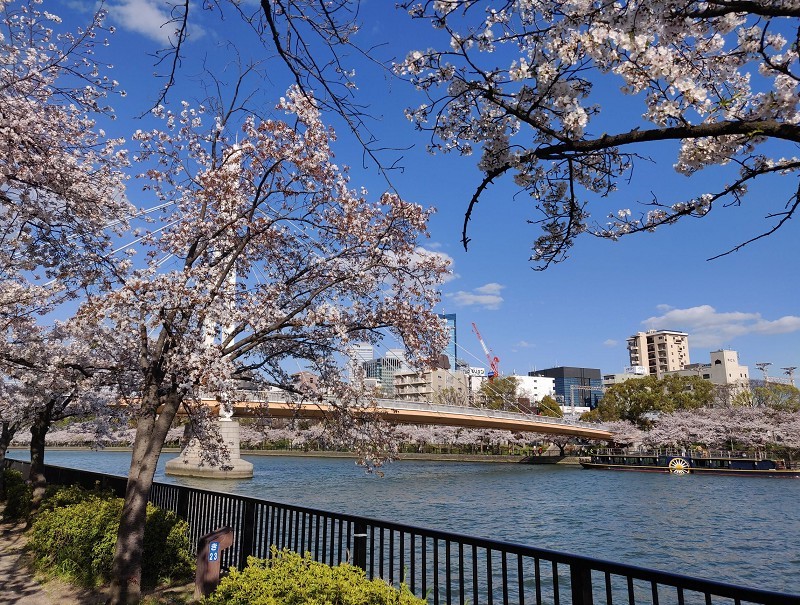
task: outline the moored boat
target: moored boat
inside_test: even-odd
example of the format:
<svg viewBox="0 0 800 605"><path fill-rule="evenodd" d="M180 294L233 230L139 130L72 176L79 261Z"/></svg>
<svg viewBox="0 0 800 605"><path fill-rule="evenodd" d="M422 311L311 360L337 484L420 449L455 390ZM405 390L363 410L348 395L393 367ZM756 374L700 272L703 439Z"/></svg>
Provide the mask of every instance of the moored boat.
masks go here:
<svg viewBox="0 0 800 605"><path fill-rule="evenodd" d="M800 477L800 466L796 463L788 463L782 459L749 456L745 454L725 453L710 453L704 450L647 452L643 451L628 451L616 450L600 450L580 459L580 464L587 469L619 470L668 473L677 475L694 474L718 474L752 476Z"/></svg>

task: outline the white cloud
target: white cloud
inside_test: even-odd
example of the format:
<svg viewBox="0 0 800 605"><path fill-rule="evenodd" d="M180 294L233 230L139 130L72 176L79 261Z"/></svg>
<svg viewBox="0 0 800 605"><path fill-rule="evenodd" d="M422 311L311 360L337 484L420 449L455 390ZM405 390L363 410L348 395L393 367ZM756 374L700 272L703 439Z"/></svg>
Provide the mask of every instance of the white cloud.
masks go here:
<svg viewBox="0 0 800 605"><path fill-rule="evenodd" d="M504 286L497 283L492 282L484 285L475 289L475 291L481 294L492 295L499 295Z"/></svg>
<svg viewBox="0 0 800 605"><path fill-rule="evenodd" d="M93 14L97 8L97 5L81 0L68 0L64 2L65 6L75 13L86 14Z"/></svg>
<svg viewBox="0 0 800 605"><path fill-rule="evenodd" d="M791 333L800 330L800 316L785 316L775 320L764 319L760 313L736 312L719 312L709 304L683 309L672 308L666 305L658 305L658 310L664 313L659 316L650 317L642 322L648 329L680 329L690 334L690 345L701 347L720 347L737 337L752 334L770 335Z"/></svg>
<svg viewBox="0 0 800 605"><path fill-rule="evenodd" d="M500 293L504 286L496 283L490 283L483 286L476 288L472 292L460 291L446 296L454 301L456 305L465 306L477 306L482 307L488 310L497 310L504 300Z"/></svg>
<svg viewBox="0 0 800 605"><path fill-rule="evenodd" d="M121 28L141 34L161 44L168 45L177 39L176 28L179 24L172 21L169 11L164 8L169 6L158 0L122 0L109 5L109 14ZM189 33L191 37L196 38L203 35L203 30L191 23Z"/></svg>
<svg viewBox="0 0 800 605"><path fill-rule="evenodd" d="M520 348L530 348L534 345L524 340L522 340L518 342L513 346Z"/></svg>
<svg viewBox="0 0 800 605"><path fill-rule="evenodd" d="M603 342L603 346L612 347L619 345L619 341L612 339L608 339Z"/></svg>

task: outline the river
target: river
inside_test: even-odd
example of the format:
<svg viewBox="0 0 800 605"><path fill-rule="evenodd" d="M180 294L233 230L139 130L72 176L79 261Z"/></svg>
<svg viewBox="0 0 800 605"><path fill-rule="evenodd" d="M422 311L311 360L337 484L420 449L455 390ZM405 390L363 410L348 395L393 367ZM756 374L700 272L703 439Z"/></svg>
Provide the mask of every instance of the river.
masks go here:
<svg viewBox="0 0 800 605"><path fill-rule="evenodd" d="M771 590L800 593L800 480L784 478L677 475L589 470L566 466L416 461L399 461L385 466L383 477L366 473L350 459L271 456L243 456L255 465L253 480L220 481L167 477L163 470L165 461L175 455L163 454L155 480L257 497L269 500L389 520L557 550ZM125 475L129 462L128 452L50 451L46 463ZM27 460L27 451L12 450L9 457Z"/></svg>

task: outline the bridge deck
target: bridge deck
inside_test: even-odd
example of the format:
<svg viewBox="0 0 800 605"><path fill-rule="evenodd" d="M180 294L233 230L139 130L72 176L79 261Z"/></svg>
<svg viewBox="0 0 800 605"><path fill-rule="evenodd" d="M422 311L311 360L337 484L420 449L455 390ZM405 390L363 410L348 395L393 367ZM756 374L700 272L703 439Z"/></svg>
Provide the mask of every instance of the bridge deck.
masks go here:
<svg viewBox="0 0 800 605"><path fill-rule="evenodd" d="M522 432L532 432L559 435L567 435L592 439L608 440L613 435L608 431L601 429L594 424L571 420L475 407L439 405L427 403L380 399L375 407L364 408L364 413L374 413L386 420L394 423L415 424L424 424L476 428L489 428ZM331 404L312 402L296 402L268 400L265 396L262 400L242 401L234 404L234 416L245 417L253 415L256 408L266 407L270 416L278 418L302 417L307 418L322 418L335 410ZM209 405L217 405L216 401L208 400Z"/></svg>

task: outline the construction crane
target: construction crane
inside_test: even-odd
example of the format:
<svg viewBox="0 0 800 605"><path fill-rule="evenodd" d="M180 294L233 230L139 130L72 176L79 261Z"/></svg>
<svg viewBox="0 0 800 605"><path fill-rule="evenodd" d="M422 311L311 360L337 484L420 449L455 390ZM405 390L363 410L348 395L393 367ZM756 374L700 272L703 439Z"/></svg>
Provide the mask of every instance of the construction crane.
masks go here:
<svg viewBox="0 0 800 605"><path fill-rule="evenodd" d="M473 330L479 341L485 354L490 367L490 372L488 376L490 382L497 376L499 376L499 370L498 365L500 361L498 357L493 355L492 351L486 345L475 323L473 321L472 326Z"/></svg>

